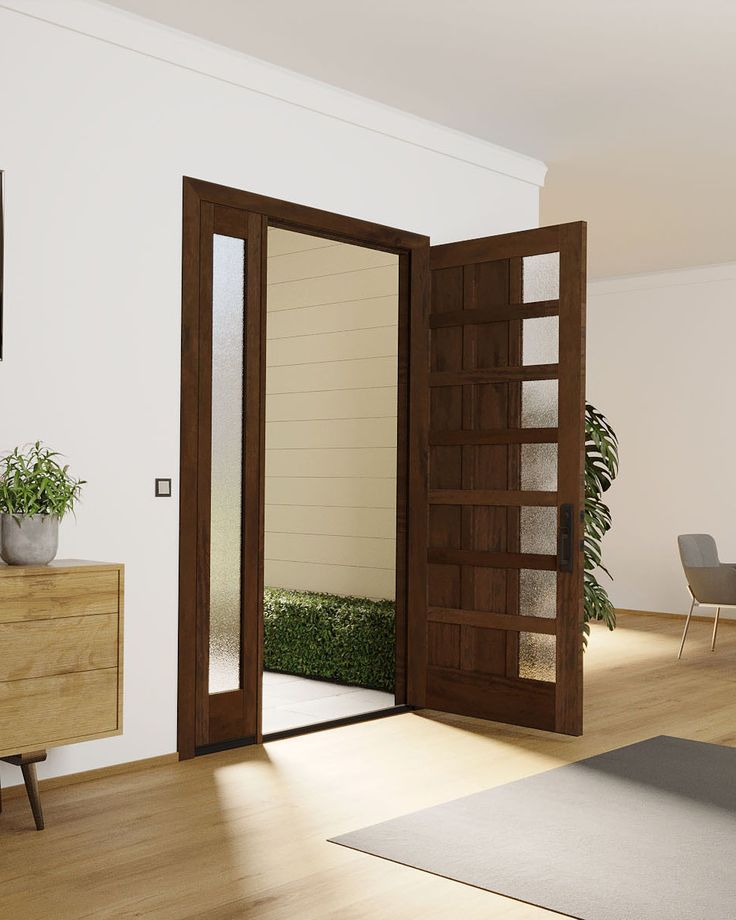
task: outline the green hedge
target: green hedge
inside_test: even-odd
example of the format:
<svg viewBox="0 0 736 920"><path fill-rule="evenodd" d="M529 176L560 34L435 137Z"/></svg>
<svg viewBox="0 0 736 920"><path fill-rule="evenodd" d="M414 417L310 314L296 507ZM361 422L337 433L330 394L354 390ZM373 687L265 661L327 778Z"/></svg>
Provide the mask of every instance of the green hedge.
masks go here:
<svg viewBox="0 0 736 920"><path fill-rule="evenodd" d="M309 592L302 592L266 587L264 601L264 666L266 670L281 672L392 692L394 688L395 611L393 602Z"/></svg>

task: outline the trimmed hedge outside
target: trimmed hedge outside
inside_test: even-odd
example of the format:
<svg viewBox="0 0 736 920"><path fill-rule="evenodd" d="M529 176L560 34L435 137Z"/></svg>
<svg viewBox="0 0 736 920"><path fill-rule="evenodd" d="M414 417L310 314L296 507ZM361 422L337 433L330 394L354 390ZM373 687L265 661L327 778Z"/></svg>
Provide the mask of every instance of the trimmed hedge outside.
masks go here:
<svg viewBox="0 0 736 920"><path fill-rule="evenodd" d="M394 691L395 608L392 601L333 595L268 587L264 591L264 669L390 692Z"/></svg>

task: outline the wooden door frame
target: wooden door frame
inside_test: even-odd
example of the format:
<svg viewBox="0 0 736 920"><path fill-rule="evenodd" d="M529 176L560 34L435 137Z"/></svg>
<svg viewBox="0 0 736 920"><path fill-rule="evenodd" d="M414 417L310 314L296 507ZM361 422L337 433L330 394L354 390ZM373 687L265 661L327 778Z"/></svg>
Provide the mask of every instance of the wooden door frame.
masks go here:
<svg viewBox="0 0 736 920"><path fill-rule="evenodd" d="M201 216L202 206L224 206L261 216L264 228L274 226L397 254L399 258L398 385L396 547L396 705L419 702L424 671L422 660L407 654L408 647L423 647L413 632L423 627L426 604L426 523L428 415L428 389L429 237L192 178L183 177L182 324L180 482L178 698L177 746L180 759L192 758L197 751L196 738L197 610L198 552L198 394ZM265 326L263 322L260 369L260 485L258 498L260 523L258 575L262 596L265 464ZM261 601L257 625L257 669L260 677L263 663L263 622ZM261 259L260 315L266 317L266 258ZM255 740L261 742L261 682L259 678L257 696L258 728Z"/></svg>

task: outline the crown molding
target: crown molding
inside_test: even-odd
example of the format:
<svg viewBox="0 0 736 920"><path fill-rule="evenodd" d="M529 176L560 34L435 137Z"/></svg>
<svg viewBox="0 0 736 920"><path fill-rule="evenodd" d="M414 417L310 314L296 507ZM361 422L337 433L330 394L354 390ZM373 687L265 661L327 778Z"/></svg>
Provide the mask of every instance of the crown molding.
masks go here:
<svg viewBox="0 0 736 920"><path fill-rule="evenodd" d="M94 0L0 0L0 9L25 16L162 62L267 97L451 158L540 187L544 184L547 166L541 161L305 76Z"/></svg>
<svg viewBox="0 0 736 920"><path fill-rule="evenodd" d="M626 293L687 285L736 281L736 261L707 265L605 278L591 279L588 284L588 296L604 296L610 294Z"/></svg>

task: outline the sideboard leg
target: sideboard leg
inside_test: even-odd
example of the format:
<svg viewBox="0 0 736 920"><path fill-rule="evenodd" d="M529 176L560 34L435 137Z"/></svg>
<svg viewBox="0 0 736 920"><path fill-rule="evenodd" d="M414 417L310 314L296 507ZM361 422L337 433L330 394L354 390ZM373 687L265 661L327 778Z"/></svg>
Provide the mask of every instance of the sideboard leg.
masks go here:
<svg viewBox="0 0 736 920"><path fill-rule="evenodd" d="M36 766L35 762L21 764L22 773L37 830L44 830L44 819L38 786Z"/></svg>
<svg viewBox="0 0 736 920"><path fill-rule="evenodd" d="M39 791L36 767L36 763L44 761L47 755L45 750L3 757L0 760L21 767L26 790L37 830L42 830L45 826Z"/></svg>

